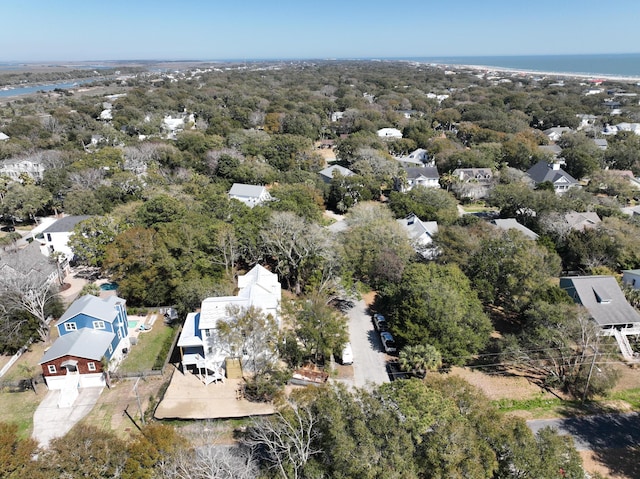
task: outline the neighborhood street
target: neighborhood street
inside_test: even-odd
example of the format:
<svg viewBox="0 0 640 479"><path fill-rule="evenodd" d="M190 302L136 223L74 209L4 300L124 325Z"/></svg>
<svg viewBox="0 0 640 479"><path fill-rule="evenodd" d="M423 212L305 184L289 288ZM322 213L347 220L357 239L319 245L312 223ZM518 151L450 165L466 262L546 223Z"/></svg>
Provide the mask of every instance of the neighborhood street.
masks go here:
<svg viewBox="0 0 640 479"><path fill-rule="evenodd" d="M620 449L640 445L640 416L636 413L628 413L626 414L611 414L575 417L564 419L534 420L527 421L527 425L535 433L545 427L550 426L556 429L560 435L569 435L573 437L576 449L580 451L589 450Z"/></svg>
<svg viewBox="0 0 640 479"><path fill-rule="evenodd" d="M352 346L354 360L353 364L354 374L353 386L358 387L363 387L369 384L381 384L390 381L386 369L386 355L383 351L378 333L374 329L370 314L368 314L368 309L364 300L356 301L354 305L348 312L350 341Z"/></svg>

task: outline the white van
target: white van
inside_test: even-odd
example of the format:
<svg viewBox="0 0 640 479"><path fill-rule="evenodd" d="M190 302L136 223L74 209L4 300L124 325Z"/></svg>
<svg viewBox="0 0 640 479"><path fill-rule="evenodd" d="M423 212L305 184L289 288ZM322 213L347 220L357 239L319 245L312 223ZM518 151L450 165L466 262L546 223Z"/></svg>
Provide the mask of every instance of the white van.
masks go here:
<svg viewBox="0 0 640 479"><path fill-rule="evenodd" d="M353 363L353 355L352 348L350 343L346 343L342 351L341 358L341 364L345 365L349 365Z"/></svg>

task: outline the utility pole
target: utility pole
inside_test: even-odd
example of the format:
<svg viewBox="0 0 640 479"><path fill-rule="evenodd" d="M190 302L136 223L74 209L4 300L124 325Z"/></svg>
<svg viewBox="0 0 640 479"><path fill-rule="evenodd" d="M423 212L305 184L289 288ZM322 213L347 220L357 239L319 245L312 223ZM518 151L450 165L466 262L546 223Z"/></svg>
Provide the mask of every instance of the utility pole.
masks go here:
<svg viewBox="0 0 640 479"><path fill-rule="evenodd" d="M582 404L585 402L587 395L589 385L595 363L595 360L598 353L597 349L592 346L591 347L594 352L587 379L586 383L581 402Z"/></svg>
<svg viewBox="0 0 640 479"><path fill-rule="evenodd" d="M145 421L141 405L141 403L139 395L137 388L140 378L141 377L138 377L133 388L134 392L135 392L141 421L142 425L145 425Z"/></svg>

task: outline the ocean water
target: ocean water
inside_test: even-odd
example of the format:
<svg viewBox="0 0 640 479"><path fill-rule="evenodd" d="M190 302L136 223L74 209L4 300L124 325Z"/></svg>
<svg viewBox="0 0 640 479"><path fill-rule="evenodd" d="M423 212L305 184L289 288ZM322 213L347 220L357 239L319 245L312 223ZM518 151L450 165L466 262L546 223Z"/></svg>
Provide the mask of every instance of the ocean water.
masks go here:
<svg viewBox="0 0 640 479"><path fill-rule="evenodd" d="M483 56L461 57L437 57L405 58L404 60L450 65L467 65L486 66L535 72L549 72L565 74L578 74L598 76L631 77L640 77L640 53L632 54L600 54L578 55L542 55L520 56Z"/></svg>

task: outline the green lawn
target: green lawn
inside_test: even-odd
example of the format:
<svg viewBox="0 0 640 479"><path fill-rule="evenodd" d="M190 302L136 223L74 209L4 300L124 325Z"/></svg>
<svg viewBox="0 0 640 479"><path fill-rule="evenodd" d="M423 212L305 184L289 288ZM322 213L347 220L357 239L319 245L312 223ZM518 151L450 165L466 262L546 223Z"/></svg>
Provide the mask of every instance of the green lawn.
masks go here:
<svg viewBox="0 0 640 479"><path fill-rule="evenodd" d="M169 347L177 330L164 324L163 319L158 319L154 324L151 331L143 332L138 335L138 341L136 345L132 345L131 349L127 356L118 369L119 372L129 373L134 372L149 370L157 366L158 361L164 362ZM162 358L158 357L162 354Z"/></svg>
<svg viewBox="0 0 640 479"><path fill-rule="evenodd" d="M494 207L488 206L483 203L471 203L466 205L461 205L463 209L466 213L475 213L488 212L492 212L499 211Z"/></svg>
<svg viewBox="0 0 640 479"><path fill-rule="evenodd" d="M4 421L17 424L20 437L29 438L33 430L33 415L39 404L46 395L48 391L45 384L37 384L38 395L31 390L23 392L11 393L13 392L0 391L0 421Z"/></svg>

